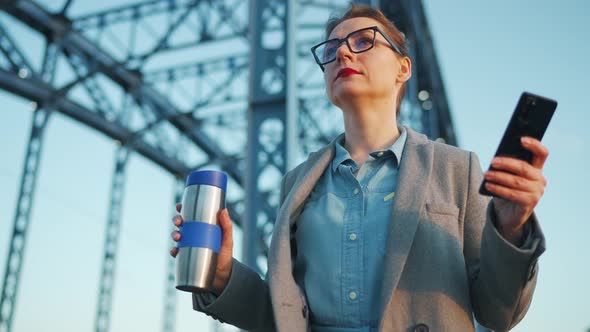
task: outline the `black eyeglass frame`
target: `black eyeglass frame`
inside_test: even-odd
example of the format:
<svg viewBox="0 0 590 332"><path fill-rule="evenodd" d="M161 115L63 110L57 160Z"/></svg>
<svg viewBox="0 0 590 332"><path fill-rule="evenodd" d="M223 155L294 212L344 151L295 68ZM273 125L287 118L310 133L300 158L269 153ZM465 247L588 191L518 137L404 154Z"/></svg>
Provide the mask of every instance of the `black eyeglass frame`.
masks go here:
<svg viewBox="0 0 590 332"><path fill-rule="evenodd" d="M375 32L379 32L389 44L395 52L403 56L403 54L397 45L377 26L373 26L359 29L351 32L343 38L335 38L324 41L312 47L311 51L317 64L319 65L322 71L324 71L324 65L328 64L336 60L336 57L326 62L322 62L318 57L315 51L318 48L330 42L338 41L337 42L336 50L341 47L342 43L345 43L351 52L357 54L362 53L374 48L375 45L376 33L373 38L372 45L368 48L364 50L360 51L353 51L348 41L349 37L354 34L364 30L372 30Z"/></svg>

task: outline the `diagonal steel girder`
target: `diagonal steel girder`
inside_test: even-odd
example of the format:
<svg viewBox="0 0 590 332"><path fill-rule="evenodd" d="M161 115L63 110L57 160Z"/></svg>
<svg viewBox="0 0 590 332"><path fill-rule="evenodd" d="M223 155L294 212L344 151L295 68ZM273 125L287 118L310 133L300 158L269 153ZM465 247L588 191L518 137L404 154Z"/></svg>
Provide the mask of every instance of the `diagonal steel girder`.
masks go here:
<svg viewBox="0 0 590 332"><path fill-rule="evenodd" d="M169 157L162 151L139 139L134 140L136 133L121 125L110 121L106 121L97 113L93 112L82 105L60 94L60 92L48 84L36 78L31 78L23 79L12 72L0 68L0 89L4 90L36 102L41 106L48 104L53 109L77 121L84 123L108 136L114 140L121 142L125 142L136 152L159 165L172 174L180 178L192 170L181 161L173 157ZM234 217L234 222L241 227L241 219L236 209L236 202L227 202L228 208Z"/></svg>
<svg viewBox="0 0 590 332"><path fill-rule="evenodd" d="M22 79L13 73L0 68L0 89L2 89L36 102L41 105L49 103L51 107L73 119L86 124L112 138L120 142L128 142L130 138L134 137L134 133L127 128L114 122L106 121L97 113L93 112L80 104L65 97L60 95L59 91L48 84L40 80L31 78L27 79ZM135 151L149 159L152 160L172 174L181 175L185 174L191 170L179 160L168 157L161 151L139 139L129 143Z"/></svg>
<svg viewBox="0 0 590 332"><path fill-rule="evenodd" d="M227 157L217 143L211 139L204 133L198 130L198 123L191 115L183 114L165 97L143 81L141 73L126 68L118 63L115 59L79 33L71 29L71 23L64 17L53 15L37 4L29 0L17 0L4 8L6 12L43 34L50 40L59 39L61 43L68 43L68 48L93 59L96 63L98 71L118 84L138 101L140 105L148 106L158 114L162 120L166 120L184 134L213 160L220 161L220 165L239 185L244 186L243 174L231 160L225 161ZM183 176L187 173L174 173L179 176ZM275 211L269 206L270 211ZM166 168L170 170L178 168Z"/></svg>
<svg viewBox="0 0 590 332"><path fill-rule="evenodd" d="M4 26L0 23L0 52L4 54L9 63L13 70L17 72L21 70L25 70L29 72L34 75L37 75L34 71L33 67L30 62L26 57L15 44L13 40ZM26 74L21 76L27 76Z"/></svg>

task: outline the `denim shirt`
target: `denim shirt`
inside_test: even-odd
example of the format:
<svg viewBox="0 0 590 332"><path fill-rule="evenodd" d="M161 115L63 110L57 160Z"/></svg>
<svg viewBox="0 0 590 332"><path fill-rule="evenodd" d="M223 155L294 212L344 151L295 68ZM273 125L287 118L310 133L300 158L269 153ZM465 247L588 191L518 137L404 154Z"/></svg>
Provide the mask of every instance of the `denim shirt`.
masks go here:
<svg viewBox="0 0 590 332"><path fill-rule="evenodd" d="M296 282L305 292L311 313L311 322L313 331L371 331L377 328L380 315L379 300L382 281L387 226L390 220L398 177L398 170L407 136L406 129L400 126L401 135L388 150L372 152L360 169L342 145L342 140L337 143L334 158L315 186L298 219L295 237L297 248L294 272Z"/></svg>

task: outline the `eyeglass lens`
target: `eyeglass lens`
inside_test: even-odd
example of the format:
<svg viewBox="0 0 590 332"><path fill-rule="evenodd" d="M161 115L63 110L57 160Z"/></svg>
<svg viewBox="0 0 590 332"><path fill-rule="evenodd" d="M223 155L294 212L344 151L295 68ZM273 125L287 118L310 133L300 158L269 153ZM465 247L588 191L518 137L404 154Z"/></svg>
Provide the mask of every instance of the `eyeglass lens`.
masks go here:
<svg viewBox="0 0 590 332"><path fill-rule="evenodd" d="M352 33L347 37L348 43L352 52L358 53L366 51L373 47L373 43L375 38L375 31L372 29L363 29ZM333 39L326 42L315 50L317 57L324 63L332 62L336 57L337 50L344 40Z"/></svg>

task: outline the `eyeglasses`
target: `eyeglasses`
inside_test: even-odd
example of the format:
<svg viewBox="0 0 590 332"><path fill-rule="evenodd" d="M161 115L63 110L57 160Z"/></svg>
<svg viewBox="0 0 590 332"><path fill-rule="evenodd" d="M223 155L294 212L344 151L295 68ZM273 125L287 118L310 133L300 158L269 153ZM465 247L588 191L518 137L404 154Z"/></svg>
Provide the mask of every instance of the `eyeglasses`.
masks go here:
<svg viewBox="0 0 590 332"><path fill-rule="evenodd" d="M374 27L363 28L352 32L342 39L336 38L327 40L312 47L311 50L314 56L315 60L323 71L325 64L335 61L338 48L345 42L347 46L352 53L360 53L368 51L374 47L375 43L376 32L379 32L385 39L397 54L403 55L399 48L387 36L378 26L372 26Z"/></svg>

